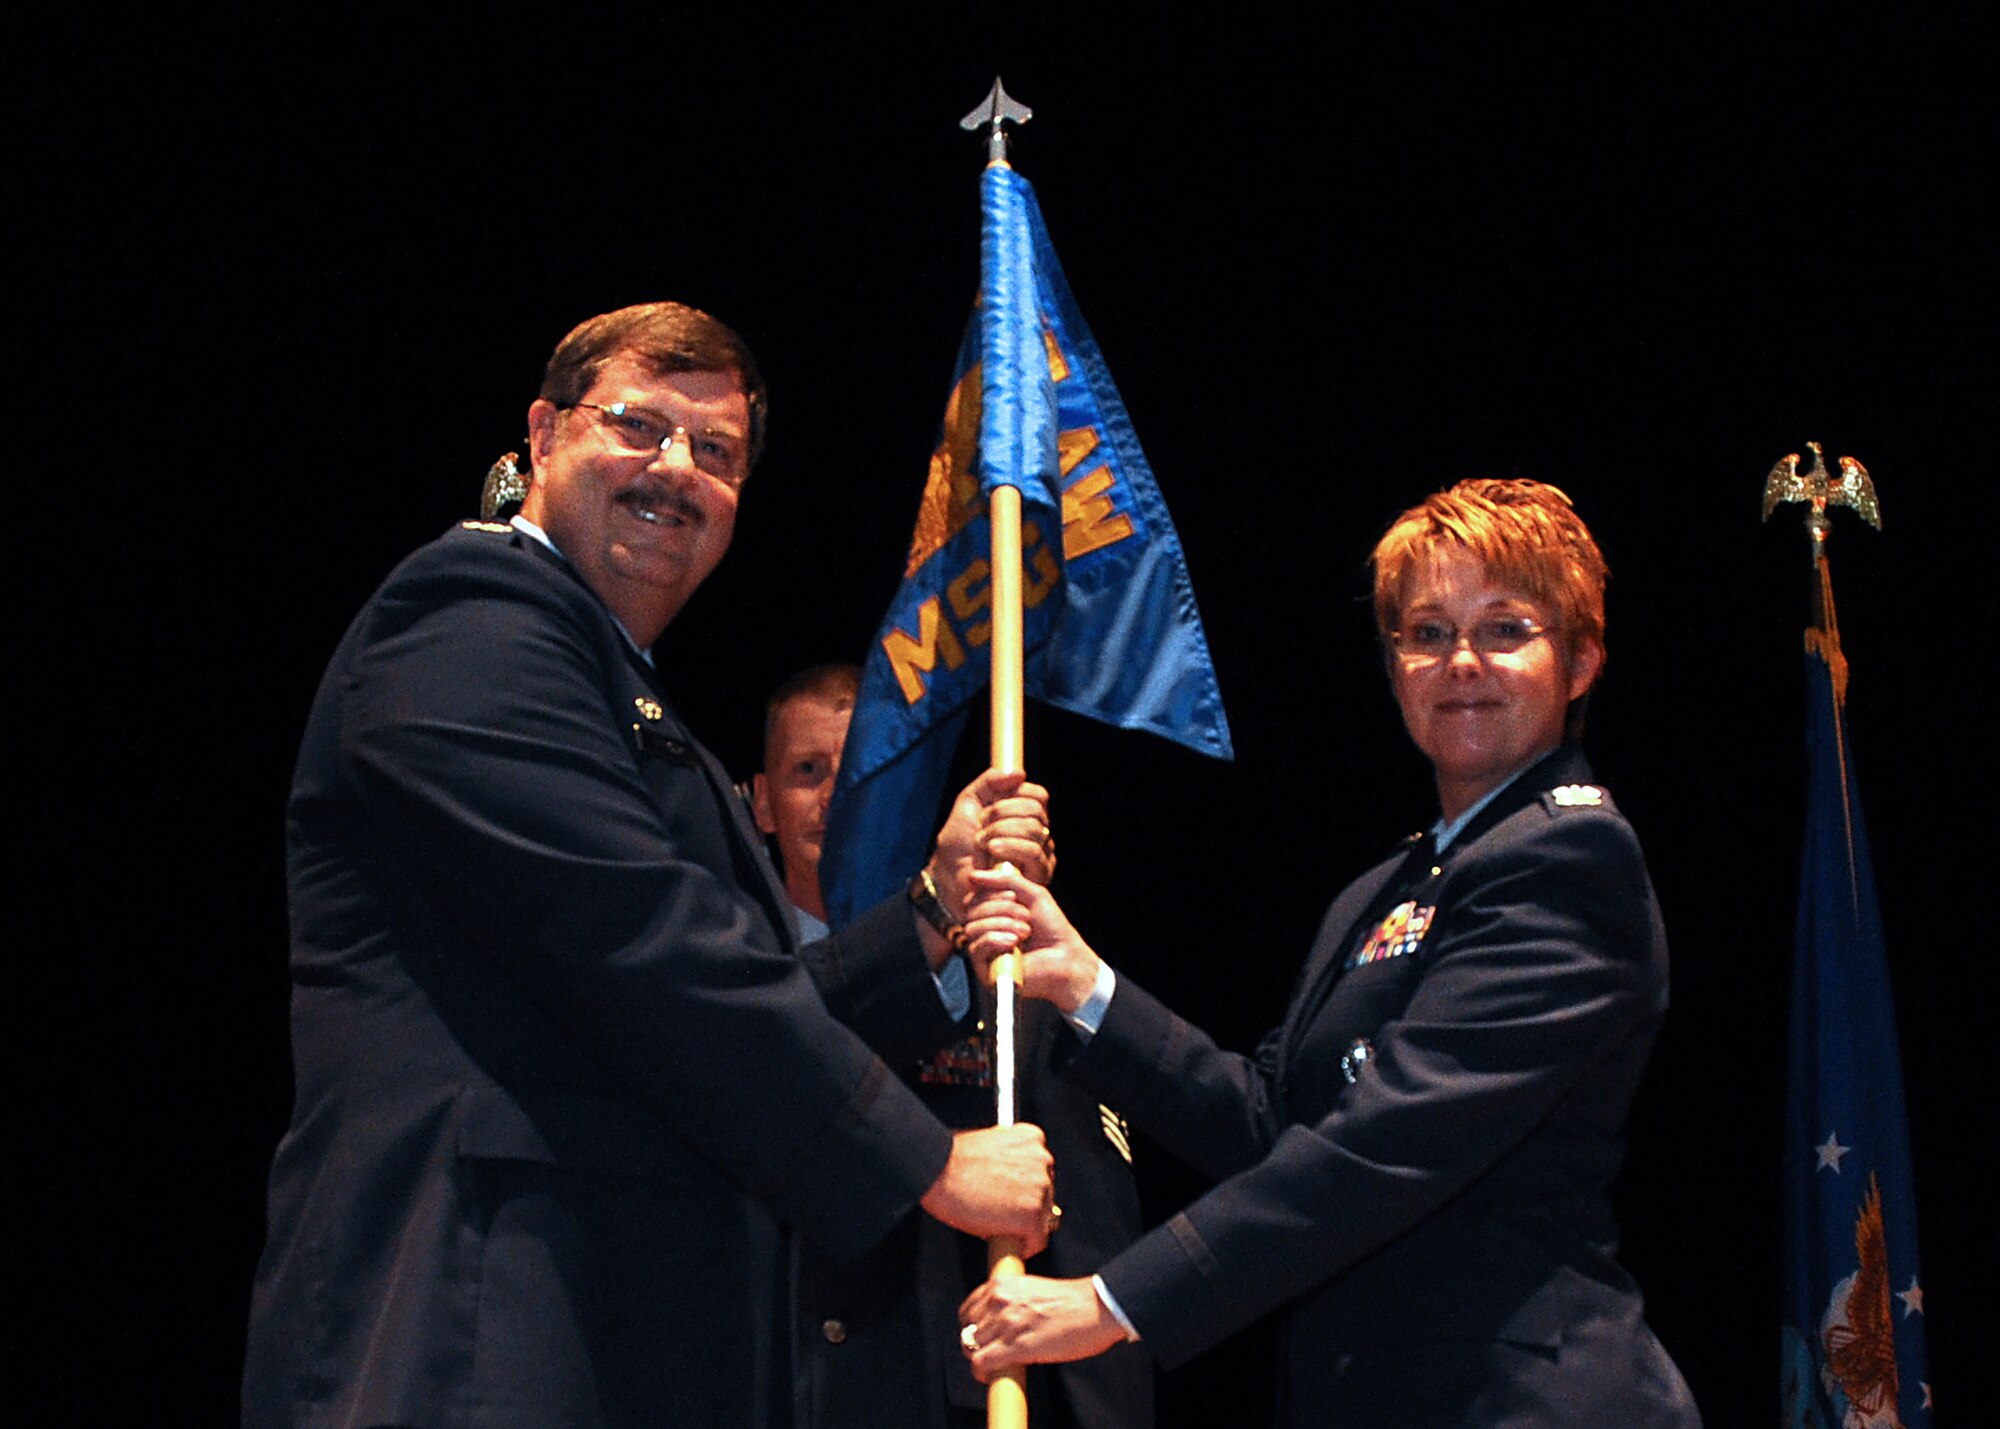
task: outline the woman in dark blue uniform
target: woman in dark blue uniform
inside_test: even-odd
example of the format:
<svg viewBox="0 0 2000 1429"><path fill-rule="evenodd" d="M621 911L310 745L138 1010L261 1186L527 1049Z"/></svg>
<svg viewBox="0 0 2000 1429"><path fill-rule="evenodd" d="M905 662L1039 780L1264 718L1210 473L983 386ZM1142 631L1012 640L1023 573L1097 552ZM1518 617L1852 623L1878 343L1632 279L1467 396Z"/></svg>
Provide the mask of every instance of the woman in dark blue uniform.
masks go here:
<svg viewBox="0 0 2000 1429"><path fill-rule="evenodd" d="M1399 518L1374 550L1375 606L1394 691L1410 735L1434 767L1441 819L1340 894L1325 919L1288 1016L1251 1057L1227 1052L1100 961L1047 894L1004 871L981 877L995 891L972 925L984 954L1020 937L1029 994L1056 1003L1076 1031L1065 1071L1219 1184L1085 1280L1024 1278L981 1287L962 1307L963 1345L982 1379L1013 1363L1071 1360L1135 1337L1169 1368L1265 1314L1283 1314L1279 1422L1288 1425L1691 1427L1700 1418L1677 1371L1643 1321L1640 1291L1619 1264L1607 1188L1621 1161L1623 1122L1667 1003L1666 942L1639 843L1576 747L1584 699L1603 666L1603 558L1564 493L1538 482L1473 480L1432 497Z"/></svg>

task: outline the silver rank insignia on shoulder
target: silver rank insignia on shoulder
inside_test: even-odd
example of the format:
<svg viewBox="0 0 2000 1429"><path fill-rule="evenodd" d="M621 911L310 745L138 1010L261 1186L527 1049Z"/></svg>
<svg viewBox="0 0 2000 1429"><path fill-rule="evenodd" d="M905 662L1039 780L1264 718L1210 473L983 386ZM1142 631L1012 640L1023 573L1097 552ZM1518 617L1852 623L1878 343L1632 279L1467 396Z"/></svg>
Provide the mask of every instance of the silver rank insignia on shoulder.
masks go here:
<svg viewBox="0 0 2000 1429"><path fill-rule="evenodd" d="M659 703L649 698L641 696L634 699L635 706L645 719L649 721L657 721L661 719L664 713L663 708Z"/></svg>
<svg viewBox="0 0 2000 1429"><path fill-rule="evenodd" d="M512 528L509 524L490 521L473 519L469 519L459 522L462 529L477 531L494 534L503 534L511 532Z"/></svg>
<svg viewBox="0 0 2000 1429"><path fill-rule="evenodd" d="M1558 787L1550 791L1550 795L1558 807L1601 807L1604 799L1603 792L1595 786L1584 784L1574 784Z"/></svg>
<svg viewBox="0 0 2000 1429"><path fill-rule="evenodd" d="M1340 1060L1340 1067L1345 1081L1351 1085L1357 1082L1362 1071L1374 1057L1372 1043L1366 1038L1356 1039Z"/></svg>

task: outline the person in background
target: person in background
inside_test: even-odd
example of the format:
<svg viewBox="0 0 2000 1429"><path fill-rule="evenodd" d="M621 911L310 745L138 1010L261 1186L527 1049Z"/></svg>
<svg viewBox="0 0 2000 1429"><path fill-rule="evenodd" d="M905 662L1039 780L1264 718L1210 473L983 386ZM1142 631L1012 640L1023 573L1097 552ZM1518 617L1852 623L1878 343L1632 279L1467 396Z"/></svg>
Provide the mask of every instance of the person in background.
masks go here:
<svg viewBox="0 0 2000 1429"><path fill-rule="evenodd" d="M934 1220L913 1215L863 1257L846 1258L800 1250L796 1362L800 1429L984 1429L986 1392L974 1379L956 1341L958 1304L985 1276L985 1246ZM751 782L755 822L774 839L788 897L796 907L808 964L833 959L819 877L827 813L861 678L857 665L831 664L807 669L779 686L766 707L763 769ZM1055 1076L1048 1065L1059 1020L1047 1004L1024 1003L1020 1024L1022 1117L1042 1127L1054 1157L1060 1224L1034 1268L1052 1275L1082 1274L1138 1237L1141 1223L1126 1130L1115 1114ZM982 1018L988 1000L958 958L944 968L940 996L849 1020L947 1126L990 1125L994 1115L990 1038ZM1030 1422L1041 1429L1145 1429L1153 1423L1153 1378L1150 1358L1134 1346L1029 1376ZM985 807L986 859L1013 863L1032 882L1046 884L1054 866L1043 790L1029 784ZM929 865L912 881L910 894L957 937L972 849L953 833L981 803L977 786L959 795Z"/></svg>

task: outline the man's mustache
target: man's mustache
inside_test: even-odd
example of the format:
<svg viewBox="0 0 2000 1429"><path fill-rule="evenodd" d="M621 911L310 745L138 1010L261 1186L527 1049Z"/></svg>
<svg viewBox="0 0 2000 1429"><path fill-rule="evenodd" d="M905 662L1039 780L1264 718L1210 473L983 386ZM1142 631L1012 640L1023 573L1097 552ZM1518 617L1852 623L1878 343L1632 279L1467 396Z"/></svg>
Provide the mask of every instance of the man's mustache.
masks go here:
<svg viewBox="0 0 2000 1429"><path fill-rule="evenodd" d="M670 515L688 524L701 524L705 518L701 509L686 496L673 487L665 484L651 484L629 488L615 497L618 502L631 508L644 518L656 518Z"/></svg>

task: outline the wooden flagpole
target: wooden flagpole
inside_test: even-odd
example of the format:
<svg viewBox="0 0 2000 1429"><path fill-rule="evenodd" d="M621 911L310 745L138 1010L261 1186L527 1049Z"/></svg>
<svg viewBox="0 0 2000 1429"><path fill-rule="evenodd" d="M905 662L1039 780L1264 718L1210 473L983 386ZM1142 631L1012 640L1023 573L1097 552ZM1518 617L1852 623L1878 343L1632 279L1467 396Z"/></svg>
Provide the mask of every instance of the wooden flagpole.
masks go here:
<svg viewBox="0 0 2000 1429"><path fill-rule="evenodd" d="M990 508L991 538L992 655L990 763L1003 772L1024 770L1023 641L1021 566L1021 495L1017 488L1002 485L992 491ZM996 1015L995 1042L996 1124L1014 1125L1018 1113L1015 1019L1020 991L1019 954L1008 953L993 961ZM1028 1422L1024 1367L1016 1366L988 1386L988 1429L1026 1429ZM1017 1237L996 1237L988 1243L989 1275L999 1278L1024 1274L1023 1245Z"/></svg>
<svg viewBox="0 0 2000 1429"><path fill-rule="evenodd" d="M994 487L989 497L991 634L990 649L990 766L1001 771L1024 771L1023 605L1020 490L1008 484ZM1015 1124L1018 1112L1015 1022L1021 983L1018 954L1010 953L994 959L996 1125ZM1004 121L1026 121L1031 111L1008 98L997 77L990 95L960 123L969 130L988 125L988 166L1007 166ZM988 1387L988 1429L1028 1429L1025 1366L1008 1369ZM1003 1236L988 1241L989 1276L1000 1278L1025 1274L1024 1247L1019 1238Z"/></svg>

